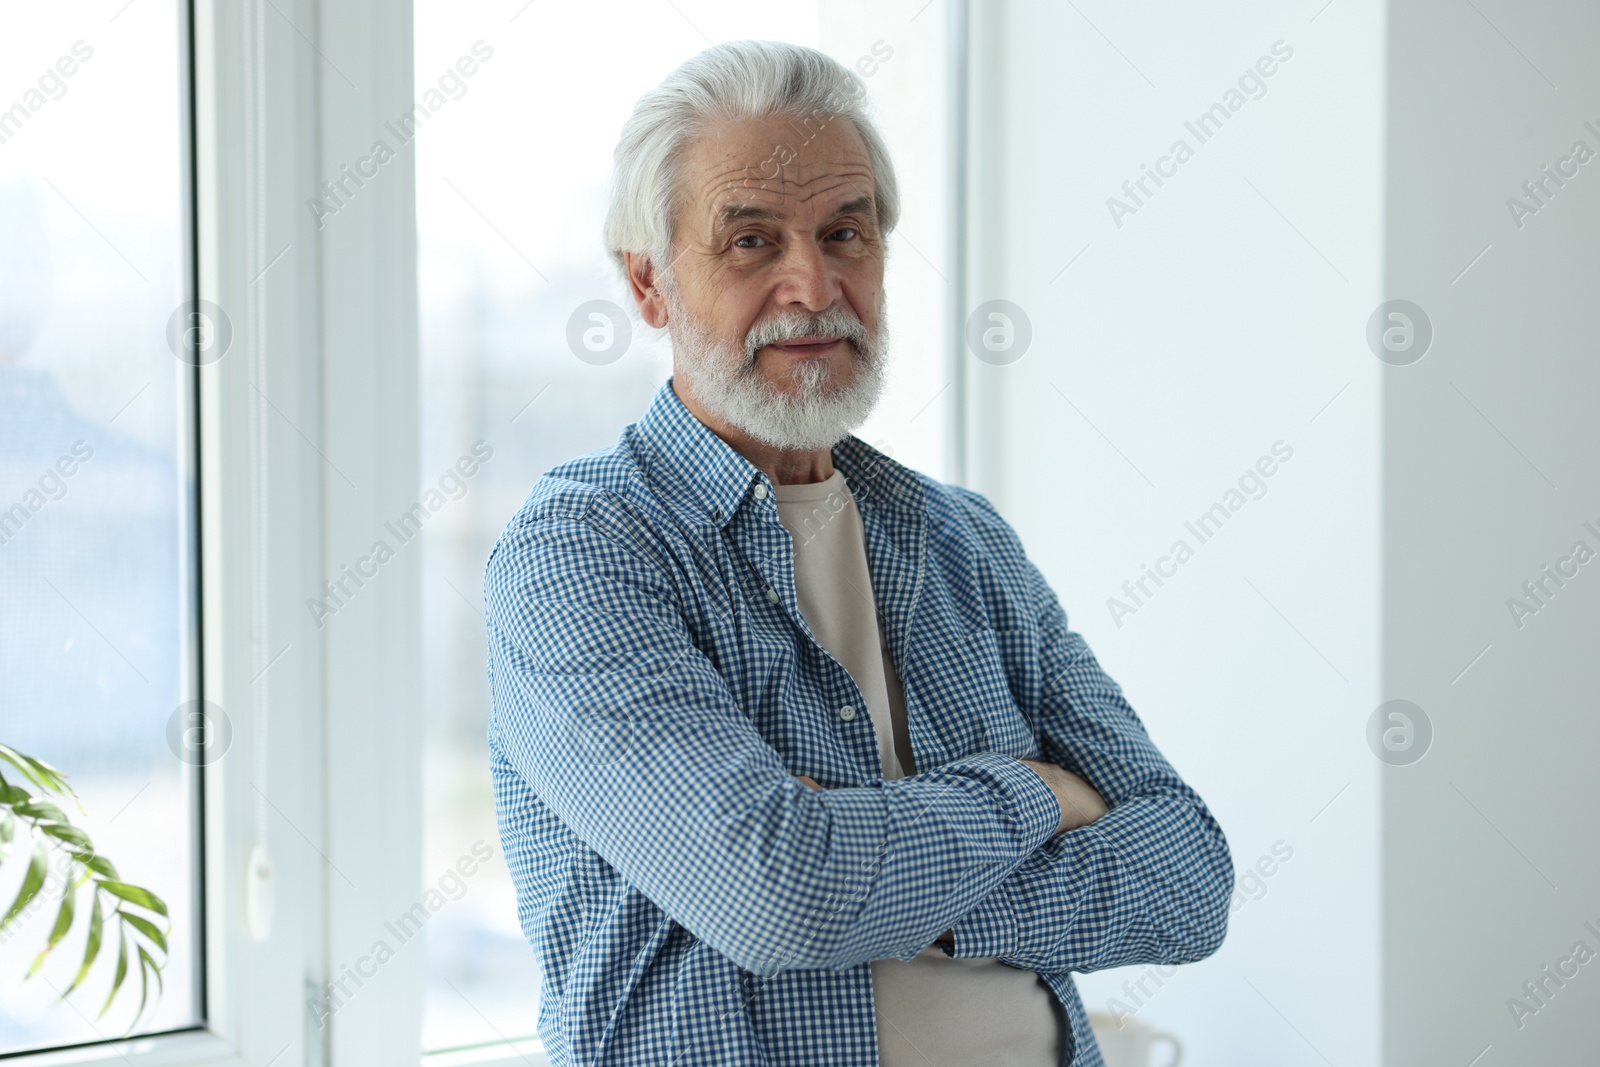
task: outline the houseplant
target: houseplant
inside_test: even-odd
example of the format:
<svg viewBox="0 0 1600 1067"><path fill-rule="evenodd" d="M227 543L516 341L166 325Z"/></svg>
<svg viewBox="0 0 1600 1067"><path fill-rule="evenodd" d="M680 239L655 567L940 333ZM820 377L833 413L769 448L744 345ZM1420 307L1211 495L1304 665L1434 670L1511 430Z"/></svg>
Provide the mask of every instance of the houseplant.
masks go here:
<svg viewBox="0 0 1600 1067"><path fill-rule="evenodd" d="M82 957L72 981L60 995L63 1000L81 986L104 947L114 938L119 951L112 985L97 1017L103 1017L123 988L132 963L138 964L141 1000L127 1031L131 1032L149 1005L149 981L154 977L159 998L170 930L167 904L149 890L122 880L113 862L96 851L90 839L51 798L72 801L82 813L84 807L60 770L0 743L0 870L14 857L20 863L27 843L32 843L19 892L0 917L0 933L44 902L50 854L54 853L66 863L55 919L45 943L26 973L31 978L66 937L80 915L82 890L89 887L87 930Z"/></svg>

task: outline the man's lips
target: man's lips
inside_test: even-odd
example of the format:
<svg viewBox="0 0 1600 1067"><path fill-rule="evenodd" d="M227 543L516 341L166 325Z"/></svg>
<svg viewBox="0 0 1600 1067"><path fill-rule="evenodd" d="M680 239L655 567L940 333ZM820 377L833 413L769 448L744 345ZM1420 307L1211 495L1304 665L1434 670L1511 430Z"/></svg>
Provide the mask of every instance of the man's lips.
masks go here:
<svg viewBox="0 0 1600 1067"><path fill-rule="evenodd" d="M843 338L799 338L786 341L776 342L768 346L790 354L801 355L808 355L824 353L836 345L842 342Z"/></svg>

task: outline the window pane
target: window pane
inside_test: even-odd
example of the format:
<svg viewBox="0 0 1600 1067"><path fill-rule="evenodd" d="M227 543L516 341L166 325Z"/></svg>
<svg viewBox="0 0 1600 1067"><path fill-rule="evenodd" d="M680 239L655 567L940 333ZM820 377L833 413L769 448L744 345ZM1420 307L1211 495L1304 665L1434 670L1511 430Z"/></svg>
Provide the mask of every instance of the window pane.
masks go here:
<svg viewBox="0 0 1600 1067"><path fill-rule="evenodd" d="M172 916L163 995L137 1032L182 1028L199 1021L196 767L168 744L168 727L180 705L194 694L189 437L191 369L167 346L168 322L187 294L184 52L178 3L83 3L0 6L0 741L65 770L85 809L60 804L126 880L162 896ZM85 951L91 891L79 892L77 921L37 974L23 978L50 933L66 867L56 849L44 895L0 936L0 1053L120 1036L133 1018L139 1001L138 939L130 933L128 985L103 1019L97 1019L116 968L121 923L108 918L98 963L68 1003L57 1003ZM8 908L23 880L32 843L19 821L18 838L0 872L0 909ZM11 766L0 764L11 784L23 784Z"/></svg>
<svg viewBox="0 0 1600 1067"><path fill-rule="evenodd" d="M937 476L943 467L943 349L948 296L943 279L945 184L943 114L943 5L823 2L756 6L740 0L635 0L597 5L417 1L416 91L426 114L416 135L422 347L423 489L449 489L449 470L476 446L493 454L427 521L423 564L424 678L427 714L425 887L432 887L480 839L495 851L464 894L429 920L424 1047L432 1050L534 1035L539 983L532 953L518 926L513 888L499 852L485 741L489 705L481 595L484 564L496 537L540 473L562 460L612 443L671 372L667 341L636 333L612 362L581 359L568 344L569 321L590 300L620 301L600 240L613 147L636 98L711 41L756 37L820 46L849 66L875 53L868 89L897 166L906 211L892 250L886 283L896 338L888 388L878 414L859 434Z"/></svg>

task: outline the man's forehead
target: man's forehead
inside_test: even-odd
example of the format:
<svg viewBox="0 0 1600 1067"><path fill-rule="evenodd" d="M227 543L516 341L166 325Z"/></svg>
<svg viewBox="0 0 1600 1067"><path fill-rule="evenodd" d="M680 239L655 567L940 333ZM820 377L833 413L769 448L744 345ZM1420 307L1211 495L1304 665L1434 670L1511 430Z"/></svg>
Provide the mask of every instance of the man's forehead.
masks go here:
<svg viewBox="0 0 1600 1067"><path fill-rule="evenodd" d="M771 213L786 213L798 205L804 211L820 200L824 210L853 191L870 192L872 185L871 161L857 132L849 121L836 120L818 129L797 126L794 120L771 119L734 122L697 137L691 148L689 174L694 198L720 218L729 209L753 204Z"/></svg>

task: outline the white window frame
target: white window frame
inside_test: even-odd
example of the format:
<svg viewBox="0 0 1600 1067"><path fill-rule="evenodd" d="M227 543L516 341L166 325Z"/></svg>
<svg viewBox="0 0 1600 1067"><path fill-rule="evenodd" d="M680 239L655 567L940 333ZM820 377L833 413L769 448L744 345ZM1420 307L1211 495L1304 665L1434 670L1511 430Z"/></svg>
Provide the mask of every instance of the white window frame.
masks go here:
<svg viewBox="0 0 1600 1067"><path fill-rule="evenodd" d="M326 579L369 550L384 522L411 507L417 495L417 360L414 167L406 149L319 228L306 203L321 183L368 154L382 127L412 104L411 5L375 0L191 0L199 297L221 306L234 328L230 349L200 371L200 515L204 697L222 708L232 724L232 746L203 772L206 1025L200 1030L43 1051L7 1060L16 1067L297 1067L420 1063L421 943L400 950L319 1029L308 1005L308 991L365 955L384 916L398 915L415 903L421 882L421 725L418 693L418 559L402 551L320 630L306 604ZM264 775L274 905L269 937L258 942L247 927L246 874L260 811L256 781Z"/></svg>

